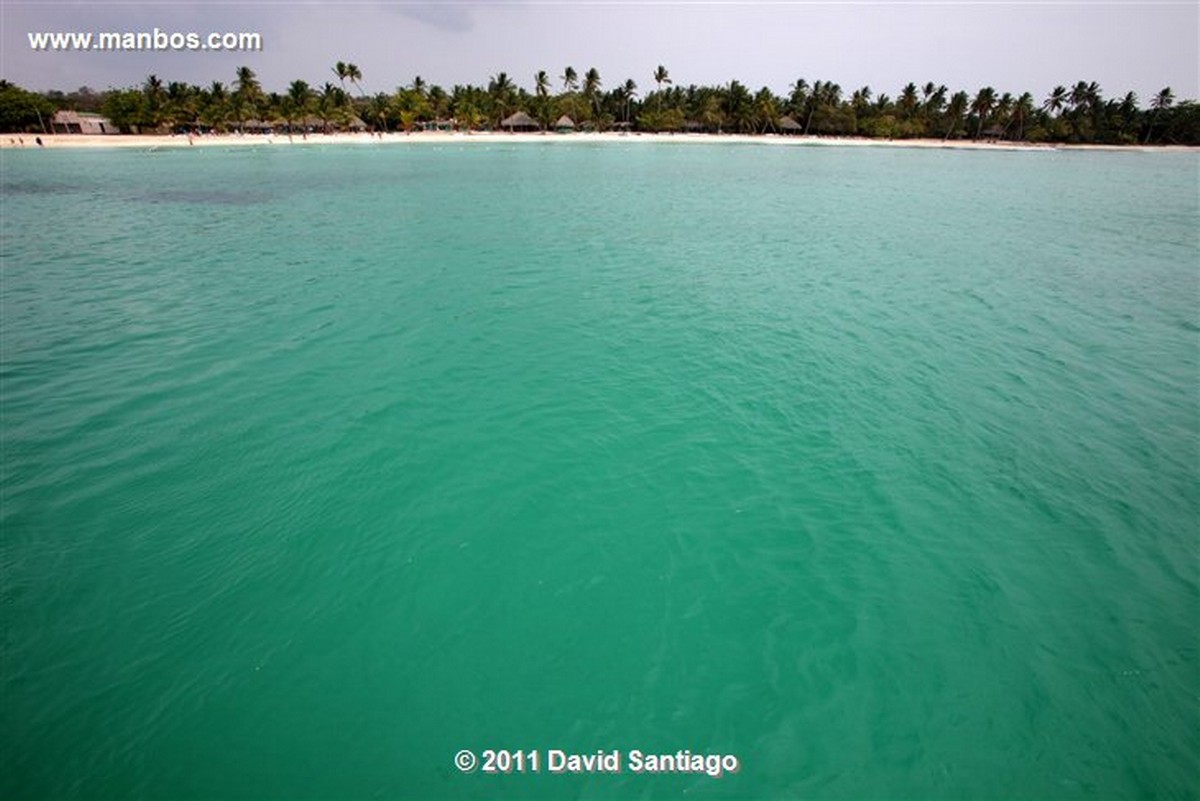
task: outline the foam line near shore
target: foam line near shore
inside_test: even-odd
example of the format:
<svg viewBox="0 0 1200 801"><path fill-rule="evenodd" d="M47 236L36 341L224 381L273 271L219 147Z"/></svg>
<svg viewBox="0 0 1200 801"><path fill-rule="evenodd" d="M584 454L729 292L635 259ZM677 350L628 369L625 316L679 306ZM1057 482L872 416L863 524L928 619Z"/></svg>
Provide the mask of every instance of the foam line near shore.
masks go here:
<svg viewBox="0 0 1200 801"><path fill-rule="evenodd" d="M1119 146L1040 144L990 141L947 141L932 139L888 140L848 137L783 136L779 135L624 133L582 133L560 134L551 133L443 132L421 132L411 134L391 133L380 136L362 133L313 134L308 136L223 134L188 137L181 135L90 135L68 134L40 135L45 149L79 149L196 147L257 146L301 146L331 144L385 145L390 144L524 143L595 142L631 143L720 143L792 146L891 147L1046 152L1065 149L1076 150L1104 150L1128 152L1175 152L1200 151L1200 148L1181 146ZM35 134L10 134L0 136L0 148L38 148Z"/></svg>

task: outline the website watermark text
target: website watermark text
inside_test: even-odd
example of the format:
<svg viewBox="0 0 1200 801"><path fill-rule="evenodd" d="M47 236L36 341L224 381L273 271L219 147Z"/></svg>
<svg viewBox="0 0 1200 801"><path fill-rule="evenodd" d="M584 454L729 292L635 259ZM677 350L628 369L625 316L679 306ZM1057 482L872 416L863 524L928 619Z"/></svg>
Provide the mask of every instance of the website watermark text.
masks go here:
<svg viewBox="0 0 1200 801"><path fill-rule="evenodd" d="M30 49L37 51L61 52L70 51L113 52L212 51L229 52L263 50L263 36L257 32L201 32L166 31L156 27L149 31L27 32Z"/></svg>

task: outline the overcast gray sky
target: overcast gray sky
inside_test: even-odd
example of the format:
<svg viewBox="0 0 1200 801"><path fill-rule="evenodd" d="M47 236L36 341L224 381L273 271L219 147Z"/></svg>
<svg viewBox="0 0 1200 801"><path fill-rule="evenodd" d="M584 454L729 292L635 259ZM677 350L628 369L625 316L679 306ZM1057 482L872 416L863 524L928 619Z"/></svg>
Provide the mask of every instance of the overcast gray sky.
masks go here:
<svg viewBox="0 0 1200 801"><path fill-rule="evenodd" d="M654 86L653 69L663 63L677 85L726 83L736 78L754 90L765 85L784 95L797 78L835 80L846 92L863 85L895 95L905 83L932 81L972 92L985 85L1016 93L1028 90L1041 99L1054 85L1096 80L1109 98L1135 90L1144 105L1160 88L1170 85L1178 98L1200 98L1200 2L1182 2L895 2L646 2L622 0L616 2L477 0L473 2L389 2L378 0L288 3L275 0L184 2L62 2L58 0L0 0L0 77L35 90L139 85L150 72L168 81L233 83L235 67L245 63L257 72L265 88L279 92L296 77L315 85L335 80L330 66L339 59L359 65L366 92L391 91L418 76L448 88L457 83L487 84L489 76L505 70L518 84L532 89L534 72L545 68L559 89L563 67L599 69L606 89L633 77L643 95ZM80 53L31 51L26 33L41 31L136 31L157 28L167 31L255 31L263 34L264 50L256 53Z"/></svg>

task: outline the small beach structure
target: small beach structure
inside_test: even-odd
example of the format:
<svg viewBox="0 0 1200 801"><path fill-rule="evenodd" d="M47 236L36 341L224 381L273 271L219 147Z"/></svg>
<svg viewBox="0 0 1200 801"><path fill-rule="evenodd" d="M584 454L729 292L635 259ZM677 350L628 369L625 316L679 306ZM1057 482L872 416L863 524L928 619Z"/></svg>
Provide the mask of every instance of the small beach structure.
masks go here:
<svg viewBox="0 0 1200 801"><path fill-rule="evenodd" d="M523 111L519 111L504 119L501 123L501 128L510 132L522 131L523 132L538 131L541 127L538 122Z"/></svg>
<svg viewBox="0 0 1200 801"><path fill-rule="evenodd" d="M314 115L310 115L298 121L303 130L309 133L323 132L327 133L332 129L328 120L324 120Z"/></svg>
<svg viewBox="0 0 1200 801"><path fill-rule="evenodd" d="M576 126L573 120L568 115L563 115L554 123L554 130L559 133L567 133L575 131Z"/></svg>
<svg viewBox="0 0 1200 801"><path fill-rule="evenodd" d="M780 133L786 135L797 135L803 133L803 127L795 120L789 116L783 116L778 123L778 128Z"/></svg>
<svg viewBox="0 0 1200 801"><path fill-rule="evenodd" d="M61 110L56 112L51 119L51 129L53 133L74 134L119 134L118 128L102 115L95 113Z"/></svg>
<svg viewBox="0 0 1200 801"><path fill-rule="evenodd" d="M241 130L248 133L263 133L269 131L271 127L269 123L256 119L251 119L241 122L237 127Z"/></svg>

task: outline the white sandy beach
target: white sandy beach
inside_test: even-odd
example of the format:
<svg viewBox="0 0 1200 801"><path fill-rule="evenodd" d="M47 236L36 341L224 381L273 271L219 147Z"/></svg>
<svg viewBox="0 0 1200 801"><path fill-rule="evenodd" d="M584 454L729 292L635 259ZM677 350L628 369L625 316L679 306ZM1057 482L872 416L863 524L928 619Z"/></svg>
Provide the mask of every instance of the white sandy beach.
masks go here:
<svg viewBox="0 0 1200 801"><path fill-rule="evenodd" d="M1179 152L1196 151L1200 148L1177 146L1119 146L1040 144L988 141L922 139L886 140L865 138L767 135L634 133L588 133L420 132L416 133L388 133L381 136L364 133L311 134L307 136L280 134L225 134L188 137L184 135L98 135L60 134L40 135L44 149L80 149L255 146L303 146L329 144L385 145L390 144L530 143L572 142L579 143L611 142L630 143L720 143L792 146L889 147L1020 151L1049 151L1067 149L1139 152ZM0 134L0 149L23 147L37 149L36 134Z"/></svg>

